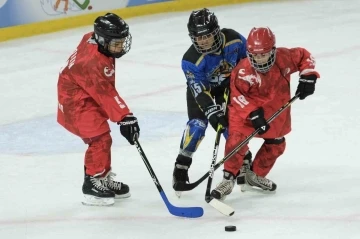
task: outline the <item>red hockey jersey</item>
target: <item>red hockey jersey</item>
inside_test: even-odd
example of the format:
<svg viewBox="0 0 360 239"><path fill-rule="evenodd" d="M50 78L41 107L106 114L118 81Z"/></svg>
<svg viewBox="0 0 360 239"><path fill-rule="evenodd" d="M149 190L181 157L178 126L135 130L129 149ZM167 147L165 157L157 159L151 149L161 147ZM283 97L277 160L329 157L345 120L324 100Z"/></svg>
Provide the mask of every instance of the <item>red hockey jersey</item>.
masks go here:
<svg viewBox="0 0 360 239"><path fill-rule="evenodd" d="M91 37L93 33L91 32L84 36L74 53L69 57L66 67L62 69L59 76L57 88L58 92L58 104L57 121L70 132L82 138L91 138L102 134L110 130L107 120L109 119L114 122L118 122L131 112L123 100L119 95L115 87L115 62L114 58L106 56L98 52L98 47L95 41Z"/></svg>
<svg viewBox="0 0 360 239"><path fill-rule="evenodd" d="M299 72L300 75L315 74L320 77L318 73L314 70L315 64L315 60L307 50L303 48L277 48L275 65L268 72L264 74L256 72L252 67L248 59L241 60L231 73L230 90L229 121L229 133L236 131L242 134L247 135L251 134L254 130L248 117L250 113L260 107L263 107L265 114L265 119L267 119L286 103L291 98L290 83L290 75L295 72ZM287 134L291 131L291 122L290 107L270 123L270 130L258 137L270 139L281 137Z"/></svg>

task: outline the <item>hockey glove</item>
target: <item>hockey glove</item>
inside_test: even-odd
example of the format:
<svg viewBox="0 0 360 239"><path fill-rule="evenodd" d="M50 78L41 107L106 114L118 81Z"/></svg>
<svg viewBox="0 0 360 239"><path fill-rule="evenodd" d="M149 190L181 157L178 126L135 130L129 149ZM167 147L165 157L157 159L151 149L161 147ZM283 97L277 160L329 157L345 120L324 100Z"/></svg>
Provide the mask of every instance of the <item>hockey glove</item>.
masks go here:
<svg viewBox="0 0 360 239"><path fill-rule="evenodd" d="M261 107L256 110L250 113L249 116L252 124L256 131L258 129L260 130L258 134L261 135L265 133L270 129L270 125L268 124L267 123L264 117L264 111L262 107Z"/></svg>
<svg viewBox="0 0 360 239"><path fill-rule="evenodd" d="M212 105L205 108L205 109L204 113L211 125L216 131L219 123L223 128L222 132L228 127L228 123L223 110L221 106L219 105Z"/></svg>
<svg viewBox="0 0 360 239"><path fill-rule="evenodd" d="M226 77L225 77L223 81L221 81L220 86L224 88L229 88L230 84L230 76Z"/></svg>
<svg viewBox="0 0 360 239"><path fill-rule="evenodd" d="M135 145L134 144L135 139L139 138L140 134L140 129L138 123L138 121L136 117L132 115L127 115L126 117L122 119L123 120L117 123L120 125L120 132L122 135L122 136L126 138L131 145Z"/></svg>
<svg viewBox="0 0 360 239"><path fill-rule="evenodd" d="M299 81L299 82L296 93L297 95L299 92L299 99L302 100L303 100L308 96L313 94L315 90L315 85L317 78L318 77L314 74L310 74L312 75L301 75Z"/></svg>

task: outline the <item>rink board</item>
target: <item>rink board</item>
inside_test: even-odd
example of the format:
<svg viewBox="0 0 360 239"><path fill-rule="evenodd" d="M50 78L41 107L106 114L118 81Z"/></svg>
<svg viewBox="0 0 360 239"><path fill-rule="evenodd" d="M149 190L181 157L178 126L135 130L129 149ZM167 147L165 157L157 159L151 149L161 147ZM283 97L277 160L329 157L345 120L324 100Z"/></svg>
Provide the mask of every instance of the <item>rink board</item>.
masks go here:
<svg viewBox="0 0 360 239"><path fill-rule="evenodd" d="M233 4L255 2L264 2L270 0L155 0L159 3L155 3L140 5L145 0L136 0L131 2L134 4L130 4L129 0L125 0L125 2L120 5L118 9L97 11L91 11L87 8L83 12L75 14L64 14L61 16L54 16L54 20L43 21L27 24L25 19L22 21L26 24L20 24L8 27L0 26L0 42L18 38L27 37L40 34L49 33L72 28L86 26L93 24L94 19L98 16L106 13L110 11L115 13L126 19L133 17L148 15L167 12L184 11L205 7L209 7ZM26 16L27 12L34 14L34 9L39 7L33 2L32 6L27 6L23 13L19 14L19 18ZM39 0L42 1L52 1L50 0ZM120 4L118 0L116 2L116 4ZM8 0L7 4L12 0ZM72 0L68 0L73 4Z"/></svg>

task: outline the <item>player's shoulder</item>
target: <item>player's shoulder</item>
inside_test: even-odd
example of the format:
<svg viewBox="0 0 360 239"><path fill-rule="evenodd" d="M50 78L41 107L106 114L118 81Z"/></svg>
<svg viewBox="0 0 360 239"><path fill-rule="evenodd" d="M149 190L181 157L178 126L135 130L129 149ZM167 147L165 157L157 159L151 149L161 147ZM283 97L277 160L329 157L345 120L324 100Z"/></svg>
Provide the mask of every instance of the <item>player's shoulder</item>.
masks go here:
<svg viewBox="0 0 360 239"><path fill-rule="evenodd" d="M243 58L245 59L241 59L233 70L236 74L241 73L241 75L246 75L255 73L254 72L254 70L249 61L247 58Z"/></svg>
<svg viewBox="0 0 360 239"><path fill-rule="evenodd" d="M203 55L201 53L197 52L194 46L192 45L191 45L188 50L187 50L183 56L182 61L186 61L196 65L199 60L200 59L201 59Z"/></svg>
<svg viewBox="0 0 360 239"><path fill-rule="evenodd" d="M295 50L297 48L290 48L282 47L278 47L276 48L276 52L277 56L279 54L288 54L293 50L291 49Z"/></svg>
<svg viewBox="0 0 360 239"><path fill-rule="evenodd" d="M85 34L84 34L81 42L84 42L91 38L92 38L92 37L94 33L95 32L89 32Z"/></svg>
<svg viewBox="0 0 360 239"><path fill-rule="evenodd" d="M87 69L88 72L98 71L101 70L102 72L105 67L111 67L113 63L113 59L104 55L98 51L98 47L94 39L90 36L86 38L85 37L83 44L85 45L82 45L77 48L78 54L77 54L79 66L80 67L84 69Z"/></svg>
<svg viewBox="0 0 360 239"><path fill-rule="evenodd" d="M94 49L96 48L97 50L97 44L92 36L92 32L85 34L82 38L82 39L77 47L77 55L79 56L86 57L84 58L89 57L89 53Z"/></svg>
<svg viewBox="0 0 360 239"><path fill-rule="evenodd" d="M226 28L222 28L221 31L224 35L227 43L230 42L235 41L239 40L238 41L242 42L244 40L241 38L241 34L236 31L232 29Z"/></svg>
<svg viewBox="0 0 360 239"><path fill-rule="evenodd" d="M287 62L287 61L291 62L291 56L295 54L299 54L297 48L291 48L281 47L277 47L276 50L276 61L279 65L279 62Z"/></svg>

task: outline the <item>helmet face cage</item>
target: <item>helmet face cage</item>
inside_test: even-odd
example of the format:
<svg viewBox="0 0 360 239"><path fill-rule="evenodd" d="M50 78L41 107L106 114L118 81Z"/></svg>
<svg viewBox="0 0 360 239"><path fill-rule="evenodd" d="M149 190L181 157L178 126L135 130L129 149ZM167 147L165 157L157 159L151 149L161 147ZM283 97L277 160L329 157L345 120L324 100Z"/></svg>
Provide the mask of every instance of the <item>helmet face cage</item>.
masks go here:
<svg viewBox="0 0 360 239"><path fill-rule="evenodd" d="M252 67L257 71L261 73L267 73L271 68L274 64L276 59L276 47L273 47L269 53L269 57L266 63L259 63L256 61L254 55L257 53L252 53L247 50L246 53L248 58L250 62Z"/></svg>
<svg viewBox="0 0 360 239"><path fill-rule="evenodd" d="M130 51L132 41L132 37L130 33L129 34L127 37L120 39L113 39L109 42L108 46L108 50L113 54L121 54L120 56L124 55L128 52Z"/></svg>
<svg viewBox="0 0 360 239"><path fill-rule="evenodd" d="M209 11L209 10L205 8L197 11L194 11L191 13L187 27L188 27L189 35L194 46L196 50L200 53L212 53L217 51L221 48L222 44L222 38L220 29L217 18L214 13Z"/></svg>
<svg viewBox="0 0 360 239"><path fill-rule="evenodd" d="M97 34L95 34L95 38L97 41L99 45L99 50L106 55L109 56L116 58L119 58L129 52L131 48L132 41L132 37L130 33L129 33L127 37L123 38L106 38Z"/></svg>
<svg viewBox="0 0 360 239"><path fill-rule="evenodd" d="M189 35L194 46L196 50L200 53L206 54L213 53L219 50L222 45L222 39L220 29L221 28L217 27L211 32L207 34L197 36L190 33Z"/></svg>

